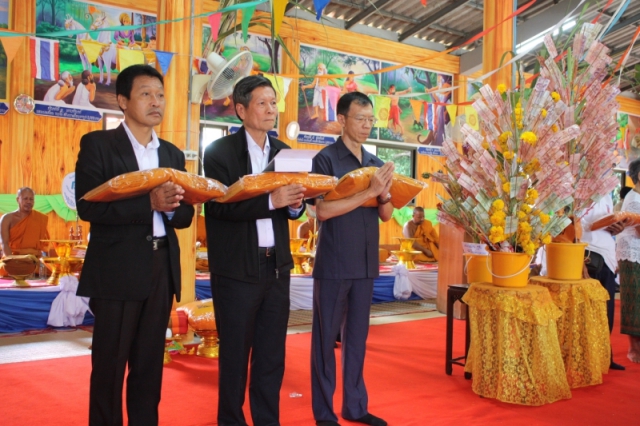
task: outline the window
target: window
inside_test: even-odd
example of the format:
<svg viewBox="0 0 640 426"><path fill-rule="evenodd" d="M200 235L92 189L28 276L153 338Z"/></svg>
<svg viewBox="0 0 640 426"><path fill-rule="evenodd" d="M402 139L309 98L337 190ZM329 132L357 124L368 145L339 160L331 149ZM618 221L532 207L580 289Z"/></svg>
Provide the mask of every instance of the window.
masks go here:
<svg viewBox="0 0 640 426"><path fill-rule="evenodd" d="M202 169L202 160L204 157L204 152L207 146L216 140L227 135L228 131L227 127L220 126L206 125L201 125L200 138L200 149L199 174L203 175L205 173Z"/></svg>
<svg viewBox="0 0 640 426"><path fill-rule="evenodd" d="M103 118L103 122L104 130L111 130L117 128L124 120L124 116L122 115L110 114L104 114Z"/></svg>
<svg viewBox="0 0 640 426"><path fill-rule="evenodd" d="M395 165L395 172L402 175L413 178L414 176L414 151L411 149L401 149L378 146L376 155L384 162L392 161Z"/></svg>

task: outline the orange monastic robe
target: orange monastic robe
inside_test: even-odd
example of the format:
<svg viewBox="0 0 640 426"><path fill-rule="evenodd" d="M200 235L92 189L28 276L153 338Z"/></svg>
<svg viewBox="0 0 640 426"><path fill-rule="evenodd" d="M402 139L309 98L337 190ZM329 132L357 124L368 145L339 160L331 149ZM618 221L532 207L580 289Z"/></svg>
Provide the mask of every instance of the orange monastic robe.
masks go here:
<svg viewBox="0 0 640 426"><path fill-rule="evenodd" d="M438 261L439 255L439 236L429 220L423 220L421 224L417 227L414 236L416 239L416 243L428 249L433 253L433 257L429 257L423 253L421 253L414 258L415 261L424 262L426 261L431 262Z"/></svg>
<svg viewBox="0 0 640 426"><path fill-rule="evenodd" d="M12 227L9 232L10 237L9 241L9 245L14 255L27 254L24 249L35 249L39 253L49 245L46 243L42 243L41 240L49 240L49 234L47 228L48 220L47 216L34 210L30 214Z"/></svg>

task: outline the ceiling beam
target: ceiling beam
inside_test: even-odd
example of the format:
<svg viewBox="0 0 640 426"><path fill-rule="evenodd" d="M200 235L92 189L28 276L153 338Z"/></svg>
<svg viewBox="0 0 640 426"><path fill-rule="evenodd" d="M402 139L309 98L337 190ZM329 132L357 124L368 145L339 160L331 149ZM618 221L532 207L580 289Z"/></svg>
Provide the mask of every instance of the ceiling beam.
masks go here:
<svg viewBox="0 0 640 426"><path fill-rule="evenodd" d="M371 5L357 14L357 15L345 23L345 29L349 29L364 19L372 15L387 4L391 2L391 0L378 0L375 5Z"/></svg>
<svg viewBox="0 0 640 426"><path fill-rule="evenodd" d="M418 32L426 28L454 10L468 2L470 0L458 0L440 9L435 13L431 15L424 20L418 24L408 29L398 36L398 41L401 42Z"/></svg>
<svg viewBox="0 0 640 426"><path fill-rule="evenodd" d="M624 17L607 32L607 35L611 34L625 27L633 24L636 22L640 21L640 14L636 14L636 15L626 18L624 18Z"/></svg>
<svg viewBox="0 0 640 426"><path fill-rule="evenodd" d="M296 4L290 2L290 3L287 4L285 8L285 14L292 9L296 7Z"/></svg>

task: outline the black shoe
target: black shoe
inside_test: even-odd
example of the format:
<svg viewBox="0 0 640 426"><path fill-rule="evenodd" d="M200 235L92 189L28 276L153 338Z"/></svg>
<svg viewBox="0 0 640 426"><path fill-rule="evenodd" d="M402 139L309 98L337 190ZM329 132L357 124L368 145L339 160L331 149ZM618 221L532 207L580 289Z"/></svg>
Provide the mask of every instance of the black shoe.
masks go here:
<svg viewBox="0 0 640 426"><path fill-rule="evenodd" d="M340 426L340 424L334 421L316 421L316 425L319 426Z"/></svg>
<svg viewBox="0 0 640 426"><path fill-rule="evenodd" d="M613 370L617 370L622 371L626 370L626 367L622 365L616 363L612 361L611 361L610 365L610 369Z"/></svg>
<svg viewBox="0 0 640 426"><path fill-rule="evenodd" d="M364 416L358 419L352 420L352 421L369 425L376 426L387 426L387 422L384 420L369 413Z"/></svg>

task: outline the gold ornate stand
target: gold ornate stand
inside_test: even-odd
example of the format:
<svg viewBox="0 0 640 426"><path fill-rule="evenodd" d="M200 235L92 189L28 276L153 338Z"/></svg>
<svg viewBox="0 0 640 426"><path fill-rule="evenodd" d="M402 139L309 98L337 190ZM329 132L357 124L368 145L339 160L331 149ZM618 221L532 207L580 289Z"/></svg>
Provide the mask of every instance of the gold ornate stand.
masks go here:
<svg viewBox="0 0 640 426"><path fill-rule="evenodd" d="M197 330L196 332L202 340L200 344L197 349L197 355L202 357L209 358L219 358L219 343L218 337L217 330Z"/></svg>
<svg viewBox="0 0 640 426"><path fill-rule="evenodd" d="M73 275L74 270L80 266L84 262L84 258L72 257L71 254L73 248L82 242L79 240L40 240L43 242L51 243L59 257L45 257L40 259L51 272L51 275L47 281L50 285L58 285L61 277L68 275Z"/></svg>
<svg viewBox="0 0 640 426"><path fill-rule="evenodd" d="M398 264L403 264L409 269L415 269L414 258L422 252L413 250L413 244L417 239L413 238L394 237L400 241L400 250L392 251L390 252L398 258Z"/></svg>
<svg viewBox="0 0 640 426"><path fill-rule="evenodd" d="M303 243L307 241L306 239L302 238L290 238L290 248L293 259L294 264L294 268L292 270L292 274L306 274L302 265L304 261L314 256L313 254L308 252L301 252L299 251Z"/></svg>

